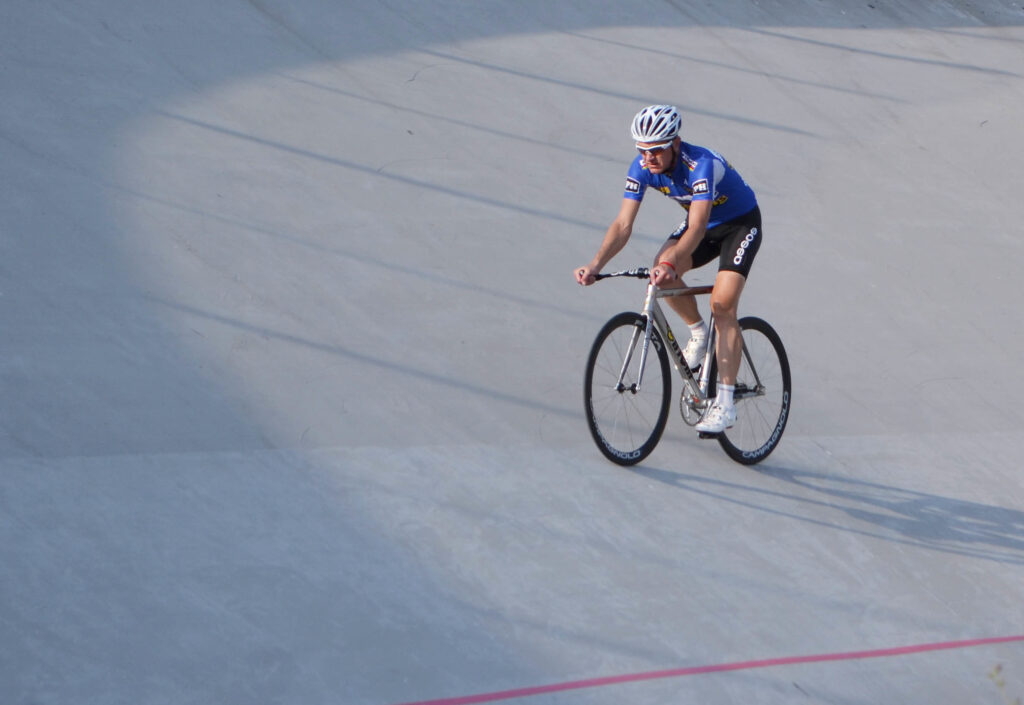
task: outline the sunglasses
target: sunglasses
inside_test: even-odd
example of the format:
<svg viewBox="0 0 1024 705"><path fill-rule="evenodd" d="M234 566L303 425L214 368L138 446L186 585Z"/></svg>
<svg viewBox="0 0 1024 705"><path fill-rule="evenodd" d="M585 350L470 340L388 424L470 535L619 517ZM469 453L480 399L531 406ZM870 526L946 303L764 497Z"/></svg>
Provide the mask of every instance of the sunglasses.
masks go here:
<svg viewBox="0 0 1024 705"><path fill-rule="evenodd" d="M647 147L641 147L638 143L636 146L637 151L642 155L647 155L654 156L658 153L671 148L675 140Z"/></svg>

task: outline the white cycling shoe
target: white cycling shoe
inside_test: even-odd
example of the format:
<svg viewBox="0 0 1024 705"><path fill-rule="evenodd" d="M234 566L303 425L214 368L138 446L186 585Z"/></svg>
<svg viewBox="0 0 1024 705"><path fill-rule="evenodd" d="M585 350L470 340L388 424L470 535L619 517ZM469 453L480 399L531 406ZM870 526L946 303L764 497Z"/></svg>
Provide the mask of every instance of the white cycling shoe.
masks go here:
<svg viewBox="0 0 1024 705"><path fill-rule="evenodd" d="M736 410L734 406L726 407L715 403L708 411L700 422L694 427L698 432L710 434L719 434L732 427L737 419Z"/></svg>
<svg viewBox="0 0 1024 705"><path fill-rule="evenodd" d="M702 365L708 348L708 337L698 338L691 337L682 352L686 363L689 367L691 371L694 371Z"/></svg>

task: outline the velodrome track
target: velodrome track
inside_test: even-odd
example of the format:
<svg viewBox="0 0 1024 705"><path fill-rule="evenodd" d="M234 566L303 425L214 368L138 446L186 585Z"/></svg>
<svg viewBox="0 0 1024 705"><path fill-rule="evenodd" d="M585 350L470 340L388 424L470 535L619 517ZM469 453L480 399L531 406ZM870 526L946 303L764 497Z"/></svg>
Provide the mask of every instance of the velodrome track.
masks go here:
<svg viewBox="0 0 1024 705"><path fill-rule="evenodd" d="M6 4L0 10L0 314L4 402L0 407L0 701L21 705L105 703L382 705L505 701L535 705L695 703L995 703L1024 694L1024 516L1021 301L1024 7L1004 1L723 0L701 8L685 3L256 0L217 3L89 0ZM632 471L606 463L589 440L581 405L582 366L593 335L611 314L640 306L640 286L620 280L580 289L571 270L589 260L620 201L632 114L653 101L682 107L685 139L723 151L759 193L766 233L741 312L767 317L784 336L794 373L793 414L780 448L760 467L741 468L674 419L656 453ZM650 197L619 265L646 264L680 216L673 204ZM987 674L1002 664L1004 694Z"/></svg>

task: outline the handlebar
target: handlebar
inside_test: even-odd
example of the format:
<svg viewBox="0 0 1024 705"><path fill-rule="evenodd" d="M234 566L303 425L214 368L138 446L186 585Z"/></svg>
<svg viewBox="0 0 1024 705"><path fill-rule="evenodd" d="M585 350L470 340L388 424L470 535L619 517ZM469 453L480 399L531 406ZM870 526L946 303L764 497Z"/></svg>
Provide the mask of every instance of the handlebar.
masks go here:
<svg viewBox="0 0 1024 705"><path fill-rule="evenodd" d="M621 276L643 279L649 278L650 274L650 269L645 267L640 267L622 271L607 273L602 273L594 275L596 280L600 280L615 277L623 277Z"/></svg>
<svg viewBox="0 0 1024 705"><path fill-rule="evenodd" d="M658 296L667 296L706 295L712 293L713 289L713 285L699 285L697 286L690 286L683 288L672 288L660 289ZM616 277L626 277L642 279L648 279L650 275L650 268L644 267L639 267L615 272L596 274L594 280L599 280Z"/></svg>

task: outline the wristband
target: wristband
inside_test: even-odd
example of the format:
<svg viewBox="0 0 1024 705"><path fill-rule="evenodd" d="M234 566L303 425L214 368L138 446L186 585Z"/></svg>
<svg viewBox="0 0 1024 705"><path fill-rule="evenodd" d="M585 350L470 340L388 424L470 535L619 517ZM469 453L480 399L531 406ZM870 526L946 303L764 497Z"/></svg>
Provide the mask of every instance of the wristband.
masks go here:
<svg viewBox="0 0 1024 705"><path fill-rule="evenodd" d="M663 265L670 267L675 274L677 272L676 267L671 263L666 261L663 261L659 262L659 266Z"/></svg>

